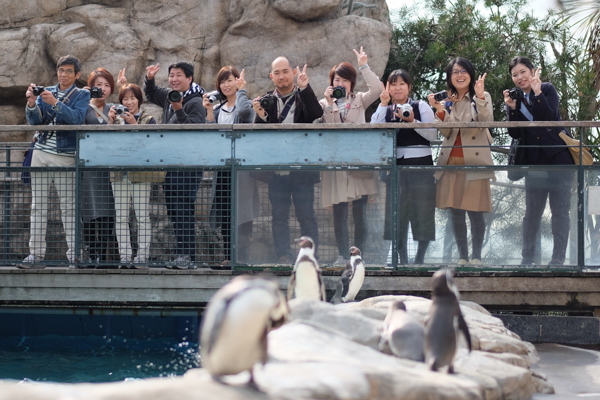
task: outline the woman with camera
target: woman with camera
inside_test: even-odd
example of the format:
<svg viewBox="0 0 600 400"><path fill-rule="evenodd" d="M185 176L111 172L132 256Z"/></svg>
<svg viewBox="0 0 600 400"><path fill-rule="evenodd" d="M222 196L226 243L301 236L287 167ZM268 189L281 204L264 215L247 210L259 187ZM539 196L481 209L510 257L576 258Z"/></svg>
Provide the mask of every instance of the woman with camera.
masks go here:
<svg viewBox="0 0 600 400"><path fill-rule="evenodd" d="M490 179L496 180L494 171L471 171L449 170L436 172L433 176L437 179L436 206L441 209L449 209L460 259L458 265L469 264L466 219L467 212L471 223L472 257L470 264L481 265L481 254L485 231L484 213L492 212ZM444 104L436 100L433 93L428 96L429 104L436 109L435 120L443 123L462 122L478 122L493 121L493 110L491 98L484 85L486 74L476 79L473 65L466 59L459 57L450 61L446 70L447 89L449 98ZM493 165L490 146L493 138L487 128L454 128L439 130L444 138L437 165L442 166L458 166Z"/></svg>
<svg viewBox="0 0 600 400"><path fill-rule="evenodd" d="M231 66L225 66L219 71L216 81L216 91L203 95L203 105L207 111L207 123L229 124L252 123L254 119L254 114L252 102L247 95L244 69L240 74L236 68ZM259 217L259 204L258 187L256 181L250 177L250 172L240 170L238 174L237 211L236 221L238 228L238 246L237 261L244 263L249 262L249 256L253 225L253 220ZM212 229L221 228L224 244L225 260L220 264L225 267L231 263L231 205L234 200L231 182L231 173L227 171L217 171L213 183L213 194L210 220Z"/></svg>
<svg viewBox="0 0 600 400"><path fill-rule="evenodd" d="M529 265L534 263L536 256L536 245L542 217L548 197L552 216L552 232L554 240L552 256L549 265L561 265L565 262L566 249L568 242L570 218L569 214L573 173L569 170L550 170L546 171L528 171L525 178L526 207L523 222L523 234L522 265ZM540 68L536 69L527 57L515 57L509 64L509 70L516 87L512 90L505 90L503 94L509 121L562 121L559 111L559 98L556 90L551 83L540 81ZM532 128L507 128L511 137L519 140L519 145L532 146L516 150L518 163L532 165L573 165L574 160L564 141L558 135L562 131L570 136L568 130L561 128L530 127Z"/></svg>
<svg viewBox="0 0 600 400"><path fill-rule="evenodd" d="M118 171L110 173L110 178L115 197L116 219L116 230L121 264L122 268L132 263L138 268L144 268L150 254L150 247L152 231L149 208L151 188L153 182L158 183L164 181L165 171ZM118 82L121 86L119 93L119 103L128 110L120 108L122 115L116 116L119 111L118 106L112 106L109 115L110 121L119 121L123 124L156 124L156 120L144 110L140 108L144 101L141 88L136 84L127 84L123 69L120 73ZM132 200L137 221L137 253L134 259L131 241L132 233L129 228L129 220L130 202Z"/></svg>
<svg viewBox="0 0 600 400"><path fill-rule="evenodd" d="M88 262L98 265L104 263L109 259L107 253L110 243L115 241L114 236L114 224L115 212L114 199L108 171L87 170L83 172L80 189L80 214L83 224L83 234L84 244L87 250ZM111 96L114 90L115 82L112 74L103 68L98 68L89 75L87 84L91 94L90 105L85 117L85 124L112 124L112 119L108 116L111 106L106 103L106 99Z"/></svg>
<svg viewBox="0 0 600 400"><path fill-rule="evenodd" d="M407 170L398 169L398 251L401 264L409 264L407 246L409 223L411 228L413 240L418 241L418 248L413 264L423 264L426 251L430 241L435 240L435 201L436 191L435 180L431 171ZM412 87L412 80L407 71L400 69L392 72L388 77L386 86L380 96L381 103L371 118L371 123L399 122L418 123L433 123L435 120L433 112L426 102L414 100L409 97ZM396 165L433 165L430 141L437 139L437 129L416 129L398 129L396 133ZM384 239L392 240L391 230L392 226L391 190L386 190L386 205ZM387 178L388 189L392 188L389 181L390 174Z"/></svg>
<svg viewBox="0 0 600 400"><path fill-rule="evenodd" d="M349 202L351 202L355 229L354 241L353 246L359 247L364 257L368 225L366 217L366 206L370 195L375 195L379 194L378 183L378 174L370 169L361 171L322 171L322 193L321 200L323 208L329 209L333 208L334 231L339 255L333 264L345 264L349 258L349 231L347 222ZM351 63L345 62L334 66L331 70L329 76L329 85L324 94L324 98L319 102L323 109L322 123L365 123L365 110L382 94L382 90L379 79L367 64L368 58L361 47L360 52L354 51L357 58L359 69L368 87L368 92L354 93L358 73Z"/></svg>

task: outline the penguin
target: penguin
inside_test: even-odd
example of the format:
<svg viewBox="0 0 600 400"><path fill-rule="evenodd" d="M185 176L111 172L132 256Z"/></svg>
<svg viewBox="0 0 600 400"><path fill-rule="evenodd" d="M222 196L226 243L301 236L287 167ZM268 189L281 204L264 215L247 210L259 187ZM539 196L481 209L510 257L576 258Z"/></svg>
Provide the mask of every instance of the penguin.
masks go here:
<svg viewBox="0 0 600 400"><path fill-rule="evenodd" d="M296 298L303 298L321 301L325 301L325 286L321 275L321 271L315 256L315 245L313 240L307 235L295 240L300 243L300 250L297 257L288 286L287 297L289 301L294 293Z"/></svg>
<svg viewBox="0 0 600 400"><path fill-rule="evenodd" d="M365 267L362 259L360 250L356 247L350 247L350 260L347 262L346 267L339 280L336 287L336 292L331 302L335 304L342 302L346 303L347 302L353 301L360 290L364 281L365 273Z"/></svg>
<svg viewBox="0 0 600 400"><path fill-rule="evenodd" d="M436 371L441 367L448 366L448 373L454 373L453 363L458 345L459 329L464 334L470 352L472 348L469 330L460 309L459 300L459 292L453 281L453 275L451 269L443 269L434 273L432 281L432 302L425 325L425 342L424 349L426 362L432 371Z"/></svg>
<svg viewBox="0 0 600 400"><path fill-rule="evenodd" d="M289 312L286 299L278 288L277 282L268 278L246 275L237 277L217 291L210 301L203 315L200 337L200 344L201 362L215 380L220 381L222 376L237 374L244 371L250 371L249 386L255 387L253 368L256 363L260 362L264 365L267 360L267 336L268 332L281 326L286 320Z"/></svg>
<svg viewBox="0 0 600 400"><path fill-rule="evenodd" d="M383 350L385 343L388 342L393 354L400 358L409 359L414 361L425 362L424 349L424 327L418 320L407 312L404 302L396 300L391 303L384 324L384 328L379 346L379 350Z"/></svg>

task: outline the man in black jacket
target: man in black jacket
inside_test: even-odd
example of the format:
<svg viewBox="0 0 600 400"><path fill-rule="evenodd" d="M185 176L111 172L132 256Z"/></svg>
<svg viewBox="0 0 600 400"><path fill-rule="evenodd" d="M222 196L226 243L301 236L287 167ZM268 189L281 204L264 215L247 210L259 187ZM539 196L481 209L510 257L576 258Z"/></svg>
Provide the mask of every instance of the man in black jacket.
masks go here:
<svg viewBox="0 0 600 400"><path fill-rule="evenodd" d="M302 236L310 236L318 246L318 228L314 210L314 184L320 181L319 171L276 171L269 183L269 197L272 207L272 230L275 249L280 264L292 264L292 258L290 242L289 217L292 200L294 204L296 217L300 225ZM323 112L318 100L308 82L305 65L301 72L298 66L295 70L286 57L280 57L272 62L271 78L276 87L275 91L268 93L274 96L274 103L266 110L261 107L259 98L253 99L253 107L256 113L255 123L311 123L322 116ZM294 84L294 77L297 77L297 85Z"/></svg>
<svg viewBox="0 0 600 400"><path fill-rule="evenodd" d="M204 89L193 81L194 66L186 62L178 62L168 66L170 89L156 86L154 78L160 67L152 65L147 68L147 73L144 84L144 91L149 101L163 108L163 124L201 124L206 122L206 109L202 106ZM173 225L177 238L176 257L173 267L184 269L196 267L195 262L196 239L195 230L195 202L200 180L203 176L201 171L171 171L166 175L163 187L167 211ZM169 101L169 94L172 90L181 94L179 101ZM187 151L183 145L181 152Z"/></svg>

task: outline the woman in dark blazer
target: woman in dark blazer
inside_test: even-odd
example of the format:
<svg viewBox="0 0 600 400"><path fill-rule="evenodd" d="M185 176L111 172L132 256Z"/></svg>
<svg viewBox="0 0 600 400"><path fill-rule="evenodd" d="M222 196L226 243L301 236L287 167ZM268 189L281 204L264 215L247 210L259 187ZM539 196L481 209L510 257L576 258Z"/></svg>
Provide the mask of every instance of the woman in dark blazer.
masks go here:
<svg viewBox="0 0 600 400"><path fill-rule="evenodd" d="M542 217L548 197L552 216L552 230L554 241L553 252L549 265L563 265L565 258L569 232L569 213L573 173L569 170L549 170L545 171L531 171L527 173L525 180L526 208L523 223L523 236L522 265L529 265L534 263L537 239ZM509 63L509 70L516 87L522 89L524 94L523 99L512 99L509 95L509 90L503 91L508 121L562 121L559 111L559 98L556 90L551 83L542 83L539 76L540 67L536 71L530 60L524 57L516 57ZM519 145L532 146L519 148L519 160L521 164L534 165L572 165L574 161L569 150L565 147L565 143L559 136L561 128L533 127L529 128L508 128L511 137L520 139Z"/></svg>

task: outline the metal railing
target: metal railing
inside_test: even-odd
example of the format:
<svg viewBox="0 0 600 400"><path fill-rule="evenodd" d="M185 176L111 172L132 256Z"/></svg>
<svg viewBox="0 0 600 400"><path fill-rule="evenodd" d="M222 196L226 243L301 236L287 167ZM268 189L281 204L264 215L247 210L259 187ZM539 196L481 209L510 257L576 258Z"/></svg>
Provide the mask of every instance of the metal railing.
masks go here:
<svg viewBox="0 0 600 400"><path fill-rule="evenodd" d="M600 126L598 122L518 122L405 124L186 125L84 126L64 127L78 132L76 163L70 168L22 168L16 153L25 149L20 143L4 143L2 234L4 266L19 265L31 250L31 187L21 182L21 172L69 172L74 179L74 238L71 246L65 228L65 209L60 210L61 189L65 183L59 179L43 191L50 198L46 211L48 226L42 236L46 247L42 265L169 267L186 266L233 268L289 267L297 252L293 238L316 230L319 244L318 254L321 264L332 265L343 253L342 247L361 242L364 258L368 266L376 268L420 268L412 262L416 247L408 228L407 247L408 261L398 254L399 235L407 232L398 222L399 178L428 176L440 171L495 172L496 181L491 183L492 212L485 215L485 232L481 266L470 266L479 269L519 269L521 260L522 216L525 211L525 185L522 180L513 182L506 177L509 171L526 171L533 183L535 173L562 172L576 176L571 187L570 232L564 268L580 270L600 264L600 228L596 229L594 188L598 186L599 166L570 165L550 166L423 166L395 165L395 128L451 128L566 127L580 130ZM458 257L447 210L435 209L436 241L431 241L423 265L456 264ZM112 209L108 220L86 221L91 210L88 185L91 177L104 183L99 186L112 197ZM368 198L356 196L341 208L336 201L336 171L352 177L354 185L372 187ZM550 211L545 210L537 239L535 266L548 264L553 240ZM126 176L140 181L126 192L114 183ZM28 126L0 126L0 132L36 130ZM123 238L129 238L130 248L123 253ZM507 147L493 143L493 149L502 153ZM434 157L442 147L433 145ZM101 194L95 200L111 200ZM413 204L422 203L422 199L411 199ZM154 175L139 173L153 170ZM133 262L144 251L143 258Z"/></svg>

